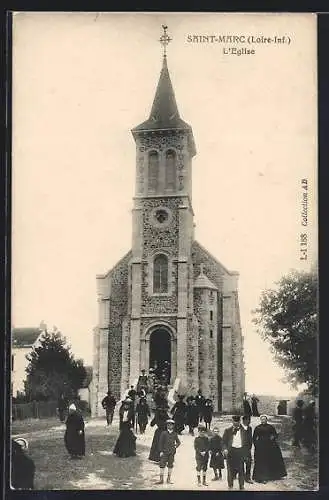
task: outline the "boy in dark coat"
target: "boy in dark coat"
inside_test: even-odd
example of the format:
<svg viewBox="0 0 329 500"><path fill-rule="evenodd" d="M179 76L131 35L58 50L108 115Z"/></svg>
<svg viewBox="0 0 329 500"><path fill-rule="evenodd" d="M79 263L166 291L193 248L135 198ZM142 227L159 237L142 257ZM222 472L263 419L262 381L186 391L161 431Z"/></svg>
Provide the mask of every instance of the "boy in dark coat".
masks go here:
<svg viewBox="0 0 329 500"><path fill-rule="evenodd" d="M194 446L195 452L196 466L198 486L201 486L201 478L200 473L202 470L202 483L204 486L208 486L206 479L206 473L208 465L209 457L209 440L206 434L206 429L204 425L199 425L198 428L199 435L194 439Z"/></svg>
<svg viewBox="0 0 329 500"><path fill-rule="evenodd" d="M164 470L167 465L168 468L167 484L172 484L171 477L174 463L174 459L177 447L181 444L177 434L174 428L175 422L169 418L167 421L167 430L162 431L159 442L160 460L160 481L156 484L163 484L164 480Z"/></svg>
<svg viewBox="0 0 329 500"><path fill-rule="evenodd" d="M222 451L223 449L223 442L221 437L219 433L219 429L215 426L213 429L213 435L210 439L209 443L211 456L210 462L210 466L214 472L214 476L213 480L218 480L222 479L222 469L224 469L224 459Z"/></svg>

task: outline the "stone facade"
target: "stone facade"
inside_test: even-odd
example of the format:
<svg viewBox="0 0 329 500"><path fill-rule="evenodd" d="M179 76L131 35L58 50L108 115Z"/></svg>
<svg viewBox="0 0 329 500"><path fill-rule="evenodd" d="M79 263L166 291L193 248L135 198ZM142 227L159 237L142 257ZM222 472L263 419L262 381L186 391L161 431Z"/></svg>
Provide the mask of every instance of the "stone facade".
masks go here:
<svg viewBox="0 0 329 500"><path fill-rule="evenodd" d="M195 154L194 140L191 127L180 119L165 59L150 118L133 130L136 147L136 187L132 217L132 249L112 270L98 279L99 322L94 335L94 370L92 414L102 414L100 402L109 388L119 398L131 384L135 384L142 368L149 369L154 356L159 356L160 363L164 354L171 367L170 384L178 384L181 391L194 394L200 387L205 396L213 398L216 410L229 412L241 407L244 388L243 341L241 332L237 288L237 273L228 270L194 239L193 211L191 202L192 184L192 159ZM166 353L159 352L159 347L166 337Z"/></svg>

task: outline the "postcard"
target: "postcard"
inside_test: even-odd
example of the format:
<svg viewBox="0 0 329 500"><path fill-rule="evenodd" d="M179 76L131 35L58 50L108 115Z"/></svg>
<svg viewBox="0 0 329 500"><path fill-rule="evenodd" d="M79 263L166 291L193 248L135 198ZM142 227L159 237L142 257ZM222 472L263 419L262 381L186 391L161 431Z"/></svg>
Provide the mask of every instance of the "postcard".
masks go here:
<svg viewBox="0 0 329 500"><path fill-rule="evenodd" d="M55 490L215 490L280 491L317 490L318 464L317 187L317 27L315 14L199 13L17 12L13 14L12 246L11 485L14 489Z"/></svg>

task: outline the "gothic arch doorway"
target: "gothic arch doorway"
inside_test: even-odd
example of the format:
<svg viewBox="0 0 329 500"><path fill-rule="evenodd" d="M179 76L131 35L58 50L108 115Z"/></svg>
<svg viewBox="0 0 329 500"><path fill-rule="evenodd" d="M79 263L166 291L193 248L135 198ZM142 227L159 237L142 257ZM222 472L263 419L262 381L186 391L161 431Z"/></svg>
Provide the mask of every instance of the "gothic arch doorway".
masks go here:
<svg viewBox="0 0 329 500"><path fill-rule="evenodd" d="M157 377L165 383L170 385L172 367L171 364L172 355L171 348L171 338L170 334L167 329L163 327L155 328L150 335L149 352L149 367L155 369L155 373Z"/></svg>

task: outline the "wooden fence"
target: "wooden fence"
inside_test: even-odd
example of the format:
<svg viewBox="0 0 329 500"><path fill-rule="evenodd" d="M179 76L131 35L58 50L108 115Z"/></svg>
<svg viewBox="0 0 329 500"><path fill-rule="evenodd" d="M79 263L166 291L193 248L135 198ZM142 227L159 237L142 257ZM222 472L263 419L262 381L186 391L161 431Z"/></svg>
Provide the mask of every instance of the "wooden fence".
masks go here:
<svg viewBox="0 0 329 500"><path fill-rule="evenodd" d="M57 415L57 401L53 401L41 402L34 401L29 403L20 403L12 405L12 420L21 420L31 418L47 418L52 417Z"/></svg>

